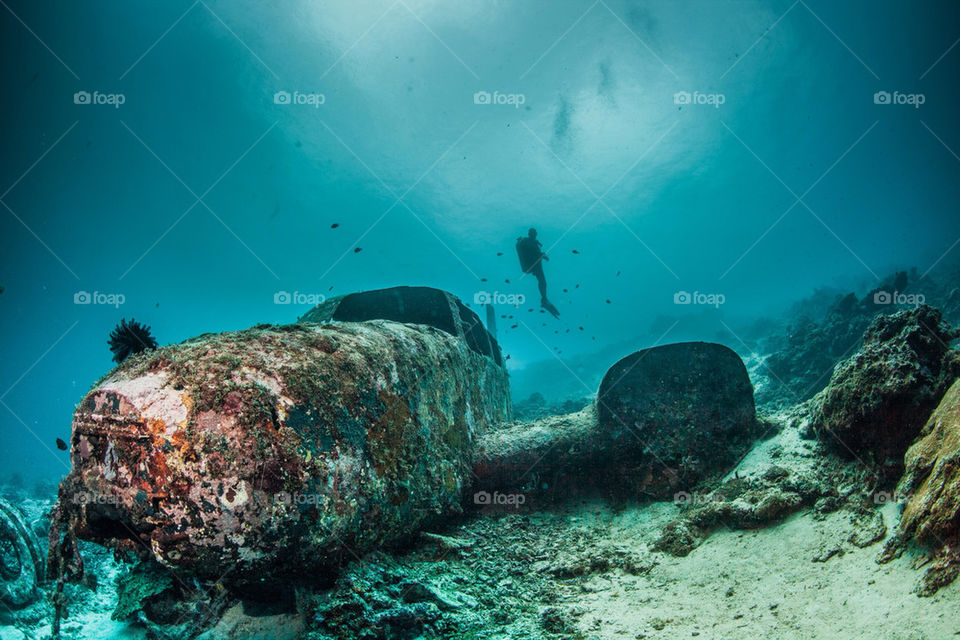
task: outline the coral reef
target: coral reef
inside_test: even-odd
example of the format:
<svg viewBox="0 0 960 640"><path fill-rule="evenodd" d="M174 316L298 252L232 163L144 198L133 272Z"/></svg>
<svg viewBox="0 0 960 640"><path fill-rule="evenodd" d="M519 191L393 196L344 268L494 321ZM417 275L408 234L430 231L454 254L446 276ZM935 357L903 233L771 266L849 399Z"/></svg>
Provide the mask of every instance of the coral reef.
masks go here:
<svg viewBox="0 0 960 640"><path fill-rule="evenodd" d="M755 348L760 353L769 354L750 371L756 387L757 404L762 407L783 408L809 399L825 387L836 364L860 348L863 333L877 315L895 313L925 303L941 309L945 319L955 324L960 323L960 289L955 284L960 278L960 266L945 265L933 273L920 276L915 268L890 274L865 294L822 289L796 305L788 314L789 320L778 334L767 325L758 325L753 332L762 336Z"/></svg>
<svg viewBox="0 0 960 640"><path fill-rule="evenodd" d="M900 532L902 537L914 537L923 544L960 543L960 470L960 379L950 388L927 422L917 441L910 447L905 456L906 470L897 492L908 497L901 521Z"/></svg>
<svg viewBox="0 0 960 640"><path fill-rule="evenodd" d="M912 539L933 549L935 555L934 562L918 585L918 593L927 597L955 579L960 572L960 511L960 415L960 379L950 388L924 427L920 437L908 450L906 456L906 471L898 487L898 494L907 496L897 537L881 559L887 559L897 552L893 547Z"/></svg>
<svg viewBox="0 0 960 640"><path fill-rule="evenodd" d="M861 459L882 469L887 481L896 481L903 469L903 455L948 387L960 372L960 357L948 344L958 334L943 320L940 311L928 306L922 306L915 309L877 318L864 334L863 345L857 354L838 365L827 387L813 401L813 413L810 425L815 434L841 455Z"/></svg>

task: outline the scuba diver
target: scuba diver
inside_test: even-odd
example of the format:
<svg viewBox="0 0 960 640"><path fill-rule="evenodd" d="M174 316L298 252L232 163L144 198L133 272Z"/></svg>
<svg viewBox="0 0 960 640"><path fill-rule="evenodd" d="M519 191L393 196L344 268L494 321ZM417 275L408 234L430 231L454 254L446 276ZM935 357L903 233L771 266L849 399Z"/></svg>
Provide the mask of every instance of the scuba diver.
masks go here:
<svg viewBox="0 0 960 640"><path fill-rule="evenodd" d="M548 256L542 251L542 245L537 239L537 230L530 227L527 237L518 237L516 244L516 248L521 268L524 273L533 275L537 278L539 290L541 297L541 306L555 317L559 317L559 313L555 306L548 300L546 290L547 286L542 264L542 260L549 260Z"/></svg>

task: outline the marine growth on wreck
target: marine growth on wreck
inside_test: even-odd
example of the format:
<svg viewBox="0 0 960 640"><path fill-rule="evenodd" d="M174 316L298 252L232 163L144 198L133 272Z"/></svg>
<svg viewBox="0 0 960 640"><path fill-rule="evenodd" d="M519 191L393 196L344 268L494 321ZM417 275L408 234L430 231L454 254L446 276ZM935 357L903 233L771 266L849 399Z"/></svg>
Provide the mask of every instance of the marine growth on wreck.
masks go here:
<svg viewBox="0 0 960 640"><path fill-rule="evenodd" d="M287 3L1 0L4 150L0 181L0 640L422 640L849 639L936 640L960 635L960 194L957 190L960 4L936 0L919 4L772 0L653 3L626 0L451 3L380 0Z"/></svg>

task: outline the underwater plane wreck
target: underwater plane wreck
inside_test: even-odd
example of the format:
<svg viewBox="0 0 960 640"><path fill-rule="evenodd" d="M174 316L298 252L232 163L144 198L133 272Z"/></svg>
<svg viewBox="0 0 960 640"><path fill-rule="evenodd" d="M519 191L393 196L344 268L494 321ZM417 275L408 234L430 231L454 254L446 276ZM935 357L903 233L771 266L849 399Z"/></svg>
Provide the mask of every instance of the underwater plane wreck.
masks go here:
<svg viewBox="0 0 960 640"><path fill-rule="evenodd" d="M288 326L262 325L246 330L204 335L129 358L99 381L75 409L70 445L72 469L61 485L54 530L159 563L176 572L240 585L321 575L349 557L402 541L437 519L463 512L468 490L518 489L537 465L540 489L602 483L661 496L692 484L710 472L731 464L749 447L756 432L752 388L742 361L728 348L710 343L683 343L640 351L617 363L605 377L596 407L537 426L512 423L508 377L498 343L471 310L450 293L425 287L400 287L345 295L322 303Z"/></svg>

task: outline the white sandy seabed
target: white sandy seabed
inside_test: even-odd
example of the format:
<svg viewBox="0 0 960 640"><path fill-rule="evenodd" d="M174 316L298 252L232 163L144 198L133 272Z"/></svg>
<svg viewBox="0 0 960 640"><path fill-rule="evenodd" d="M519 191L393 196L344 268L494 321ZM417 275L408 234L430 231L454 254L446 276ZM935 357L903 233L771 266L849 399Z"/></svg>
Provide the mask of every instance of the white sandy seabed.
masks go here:
<svg viewBox="0 0 960 640"><path fill-rule="evenodd" d="M699 638L713 640L800 639L835 640L943 640L960 636L960 580L939 590L933 597L921 598L912 591L925 570L926 553L910 548L899 558L881 566L875 560L886 539L898 528L900 507L892 503L880 506L888 536L863 549L846 542L854 530L849 512L842 510L817 519L806 509L775 525L751 531L719 529L686 557L679 558L663 553L650 554L657 564L645 575L618 573L593 574L568 595L568 603L583 612L578 625L585 638L634 639ZM645 554L665 525L677 516L678 508L669 503L657 503L614 514L602 505L573 517L576 525L589 530L595 541L598 531L611 544ZM799 469L809 463L814 445L800 439L795 428L787 428L775 437L759 444L730 475L747 476L762 473L774 460L781 467ZM840 550L826 561L813 562L827 550Z"/></svg>

